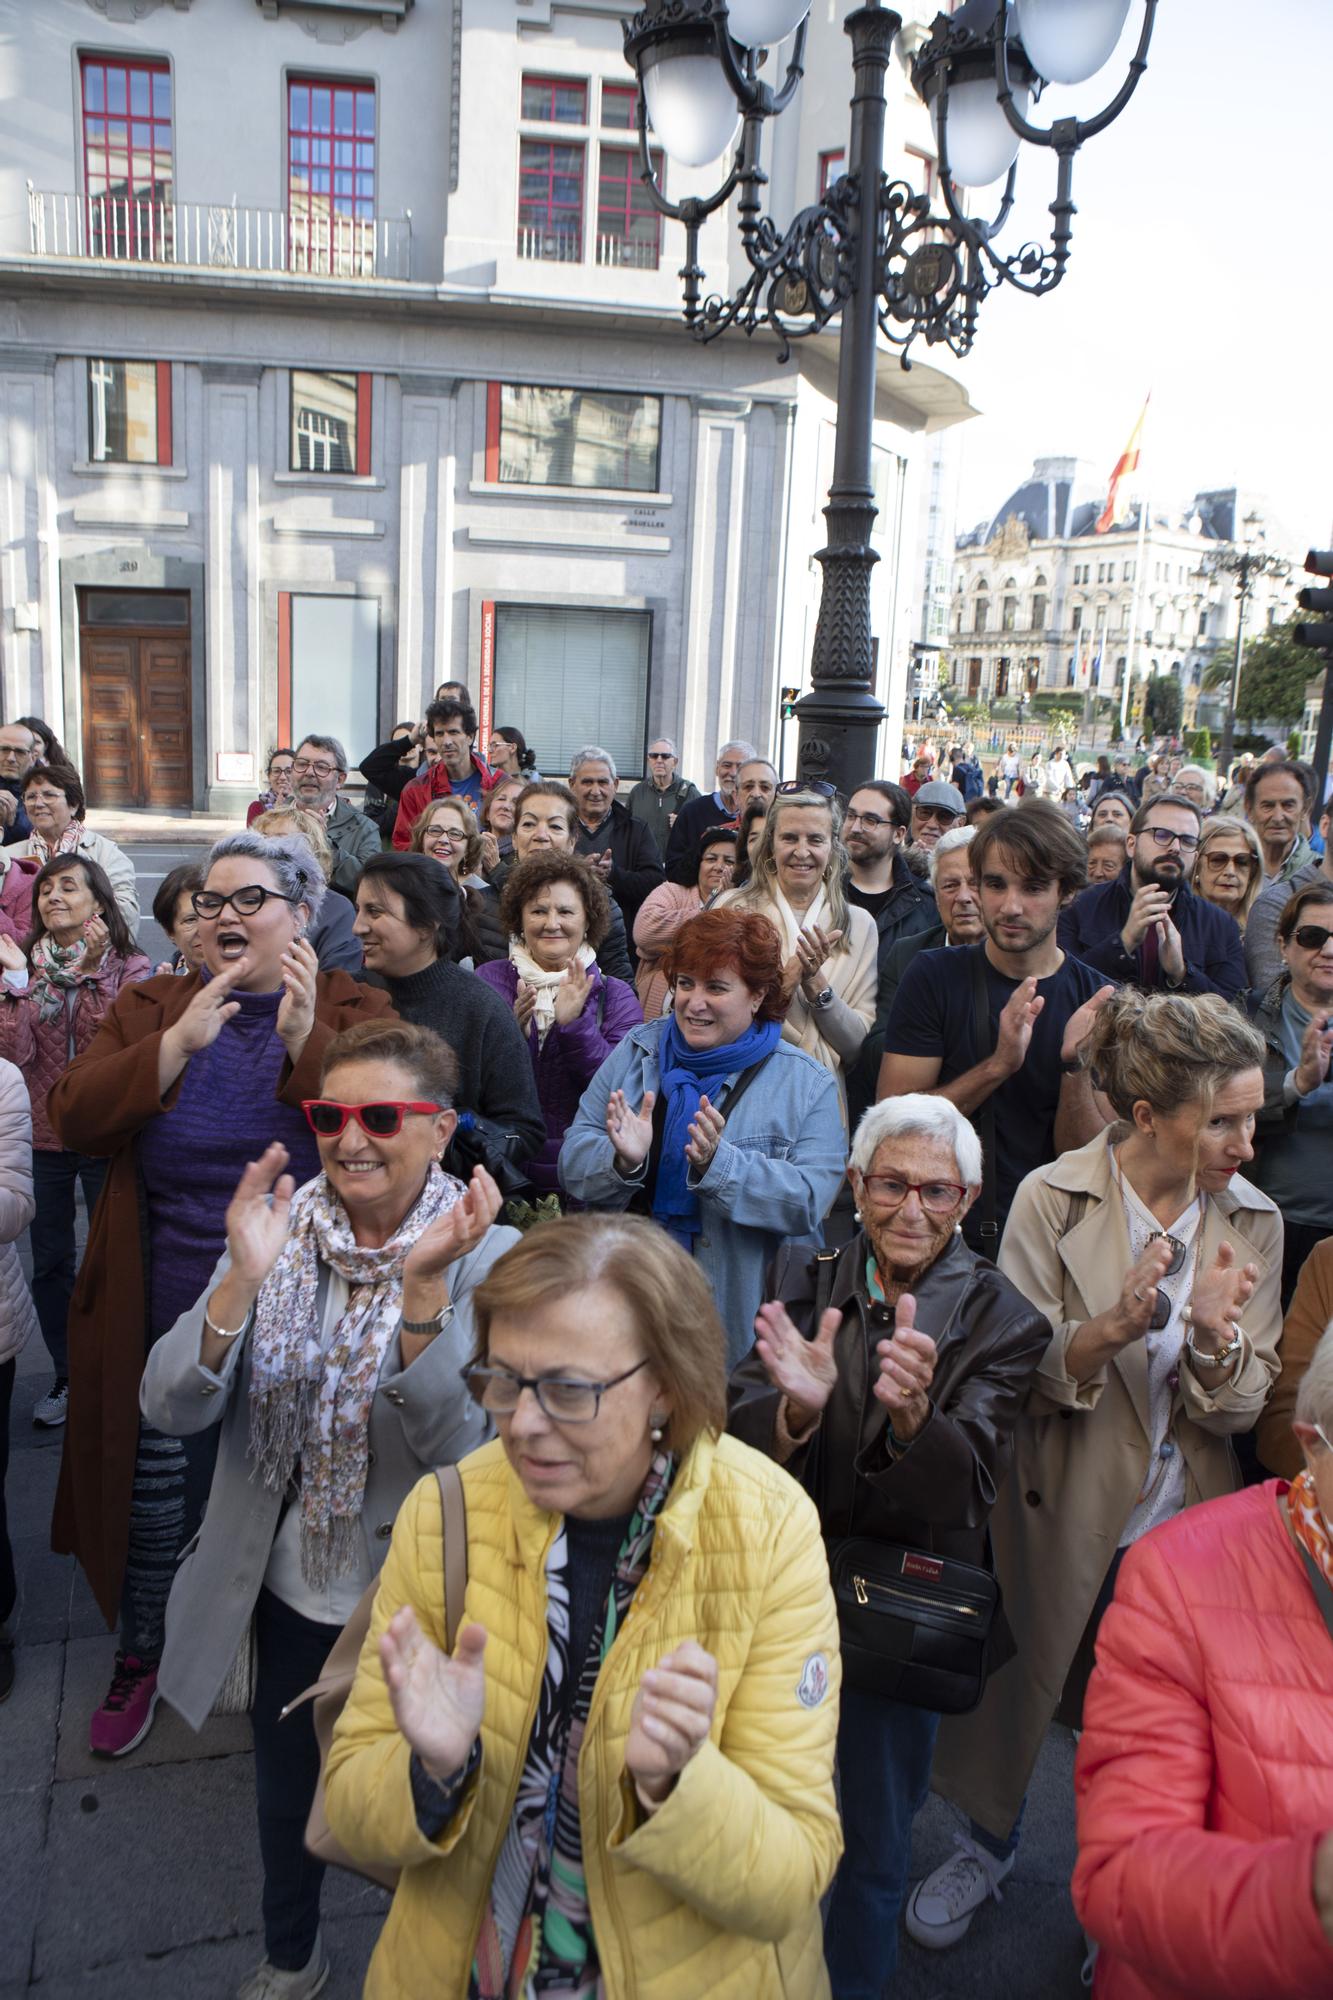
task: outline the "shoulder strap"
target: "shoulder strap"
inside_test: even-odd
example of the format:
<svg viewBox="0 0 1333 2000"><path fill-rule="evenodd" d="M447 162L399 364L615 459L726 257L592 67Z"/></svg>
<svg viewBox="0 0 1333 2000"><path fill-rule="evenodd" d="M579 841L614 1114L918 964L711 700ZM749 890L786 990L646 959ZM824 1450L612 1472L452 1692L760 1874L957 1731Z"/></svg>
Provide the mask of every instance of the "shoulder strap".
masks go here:
<svg viewBox="0 0 1333 2000"><path fill-rule="evenodd" d="M1298 1542L1296 1546L1308 1572L1316 1600L1331 1637L1333 1637L1333 1591L1319 1566L1305 1546Z"/></svg>
<svg viewBox="0 0 1333 2000"><path fill-rule="evenodd" d="M1082 1220L1087 1208L1088 1195L1086 1190L1072 1192L1064 1223L1057 1241L1062 1241Z"/></svg>
<svg viewBox="0 0 1333 2000"><path fill-rule="evenodd" d="M452 1655L460 1627L468 1572L466 1506L461 1477L455 1464L447 1464L436 1468L442 1509L445 1576L445 1628L446 1650Z"/></svg>
<svg viewBox="0 0 1333 2000"><path fill-rule="evenodd" d="M972 1114L972 1123L982 1143L983 1167L979 1232L981 1253L994 1263L996 1256L999 1232L996 1216L995 1122L993 1096L986 1099ZM975 1051L977 1063L983 1062L992 1052L984 947L973 949L972 958Z"/></svg>
<svg viewBox="0 0 1333 2000"><path fill-rule="evenodd" d="M828 1308L837 1265L842 1253L836 1249L826 1249L814 1252L815 1274L815 1285L811 1329L811 1339L817 1335L823 1314Z"/></svg>

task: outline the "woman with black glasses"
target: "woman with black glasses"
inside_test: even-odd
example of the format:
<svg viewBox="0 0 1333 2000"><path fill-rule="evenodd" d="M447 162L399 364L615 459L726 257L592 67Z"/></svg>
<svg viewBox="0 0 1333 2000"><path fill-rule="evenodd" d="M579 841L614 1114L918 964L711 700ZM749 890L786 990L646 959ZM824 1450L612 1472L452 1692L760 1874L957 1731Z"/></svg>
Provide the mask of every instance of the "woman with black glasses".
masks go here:
<svg viewBox="0 0 1333 2000"><path fill-rule="evenodd" d="M152 1726L164 1610L178 1552L188 1538L211 1467L206 1453L138 1423L137 1393L147 1351L197 1299L223 1248L226 1209L244 1165L278 1139L302 1181L316 1171L317 1151L300 1107L316 1091L324 1046L343 1027L392 1012L389 999L340 972L321 973L306 934L327 890L323 873L305 840L244 833L224 837L210 853L204 886L193 893L204 966L185 978L162 975L122 989L91 1042L56 1082L47 1107L61 1147L111 1162L69 1312L70 1400L52 1545L79 1558L108 1623L120 1622L120 1646L109 1693L92 1720L93 1752L116 1757L134 1748Z"/></svg>
<svg viewBox="0 0 1333 2000"><path fill-rule="evenodd" d="M1316 1244L1333 1232L1333 1178L1330 1174L1333 1103L1330 1054L1333 1049L1333 884L1324 879L1290 896L1278 920L1276 939L1284 970L1267 989L1254 988L1246 997L1247 1008L1265 1043L1265 1098L1257 1129L1258 1156L1252 1178L1278 1206L1284 1218L1282 1297L1284 1311L1289 1304L1303 1265Z"/></svg>
<svg viewBox="0 0 1333 2000"><path fill-rule="evenodd" d="M216 1436L217 1455L203 1530L172 1584L158 1690L196 1730L205 1722L238 1655L253 1666L252 1712L264 1891L265 1959L239 1991L245 2000L316 1991L328 1972L318 1925L323 1867L305 1852L304 1833L319 1767L309 1706L283 1720L283 1709L318 1678L337 1635L382 1564L397 1511L422 1475L481 1444L488 1426L459 1372L473 1347L472 1292L517 1234L495 1226L500 1190L481 1167L467 1188L440 1168L456 1123L457 1062L432 1031L403 1023L365 1022L327 1044L319 1093L302 1105L318 1149L318 1172L298 1189L285 1145L274 1142L244 1169L225 1215L226 1250L208 1282L151 1352L140 1395L145 1418L166 1433Z"/></svg>
<svg viewBox="0 0 1333 2000"><path fill-rule="evenodd" d="M1018 1647L1018 1663L993 1677L978 1709L941 1727L932 1783L972 1816L954 1856L916 1887L906 1907L907 1929L919 1942L939 1950L955 1943L1012 1868L1028 1781L1053 1714L1078 1727L1097 1625L1112 1595L1121 1554L1159 1523L1241 1484L1231 1438L1253 1425L1277 1376L1282 1217L1240 1171L1252 1158L1255 1120L1263 1101L1263 1041L1239 1011L1213 995L1148 994L1127 986L1097 1012L1082 1058L1118 1120L1090 1143L1029 1174L1017 1189L1001 1243L998 1266L1054 1327L1015 1433L1013 1465L990 1516L1002 1601Z"/></svg>

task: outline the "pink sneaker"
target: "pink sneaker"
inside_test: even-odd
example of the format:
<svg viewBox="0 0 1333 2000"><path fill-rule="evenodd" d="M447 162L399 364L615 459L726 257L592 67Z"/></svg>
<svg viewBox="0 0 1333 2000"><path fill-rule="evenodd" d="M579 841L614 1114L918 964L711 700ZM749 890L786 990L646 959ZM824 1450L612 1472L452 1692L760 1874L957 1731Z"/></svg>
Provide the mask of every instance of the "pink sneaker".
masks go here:
<svg viewBox="0 0 1333 2000"><path fill-rule="evenodd" d="M130 1753L143 1741L151 1727L159 1698L156 1665L147 1665L135 1655L118 1653L110 1687L102 1705L93 1715L90 1726L90 1749L96 1755L114 1758Z"/></svg>

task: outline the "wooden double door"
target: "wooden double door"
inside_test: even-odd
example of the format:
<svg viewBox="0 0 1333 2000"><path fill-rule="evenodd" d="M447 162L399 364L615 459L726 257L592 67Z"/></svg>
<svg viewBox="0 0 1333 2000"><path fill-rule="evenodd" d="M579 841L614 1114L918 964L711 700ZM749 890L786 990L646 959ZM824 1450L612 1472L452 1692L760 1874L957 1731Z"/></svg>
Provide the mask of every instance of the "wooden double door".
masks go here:
<svg viewBox="0 0 1333 2000"><path fill-rule="evenodd" d="M83 777L90 805L181 809L192 804L191 640L188 596L179 592L87 590L80 591L80 644L83 728Z"/></svg>

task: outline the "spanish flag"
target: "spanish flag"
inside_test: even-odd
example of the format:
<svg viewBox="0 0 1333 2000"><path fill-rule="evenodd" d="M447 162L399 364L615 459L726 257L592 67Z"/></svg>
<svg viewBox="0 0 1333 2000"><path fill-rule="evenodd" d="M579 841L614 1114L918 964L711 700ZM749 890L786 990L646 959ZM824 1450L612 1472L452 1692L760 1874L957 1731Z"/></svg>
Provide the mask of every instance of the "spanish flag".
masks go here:
<svg viewBox="0 0 1333 2000"><path fill-rule="evenodd" d="M1095 533L1104 533L1116 525L1123 515L1119 502L1119 491L1123 480L1137 469L1141 455L1143 435L1150 398L1149 394L1127 443L1114 468L1110 479L1105 506L1095 525Z"/></svg>

